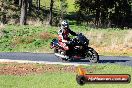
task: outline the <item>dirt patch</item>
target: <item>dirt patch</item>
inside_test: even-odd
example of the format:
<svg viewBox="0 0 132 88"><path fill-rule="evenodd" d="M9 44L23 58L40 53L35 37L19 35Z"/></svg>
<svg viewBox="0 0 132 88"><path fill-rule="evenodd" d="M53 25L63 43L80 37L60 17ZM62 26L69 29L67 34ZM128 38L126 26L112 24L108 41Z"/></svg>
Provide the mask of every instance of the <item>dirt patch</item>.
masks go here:
<svg viewBox="0 0 132 88"><path fill-rule="evenodd" d="M35 74L39 74L47 72L68 72L75 73L76 71L76 67L74 66L68 66L56 65L42 64L27 64L13 63L7 63L9 62L5 63L1 62L3 63L0 63L0 75L22 75Z"/></svg>
<svg viewBox="0 0 132 88"><path fill-rule="evenodd" d="M44 40L52 39L57 37L57 35L55 34L50 33L46 32L42 32L41 34L40 32L40 38Z"/></svg>

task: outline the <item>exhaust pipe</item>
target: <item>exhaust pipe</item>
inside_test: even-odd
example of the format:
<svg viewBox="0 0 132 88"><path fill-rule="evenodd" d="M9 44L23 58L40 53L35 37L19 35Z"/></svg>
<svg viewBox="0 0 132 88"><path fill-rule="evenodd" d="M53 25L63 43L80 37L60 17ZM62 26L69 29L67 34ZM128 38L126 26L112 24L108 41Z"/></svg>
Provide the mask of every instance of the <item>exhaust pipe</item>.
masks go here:
<svg viewBox="0 0 132 88"><path fill-rule="evenodd" d="M55 53L56 56L60 56L59 57L68 59L69 57L69 56L58 54L60 53Z"/></svg>

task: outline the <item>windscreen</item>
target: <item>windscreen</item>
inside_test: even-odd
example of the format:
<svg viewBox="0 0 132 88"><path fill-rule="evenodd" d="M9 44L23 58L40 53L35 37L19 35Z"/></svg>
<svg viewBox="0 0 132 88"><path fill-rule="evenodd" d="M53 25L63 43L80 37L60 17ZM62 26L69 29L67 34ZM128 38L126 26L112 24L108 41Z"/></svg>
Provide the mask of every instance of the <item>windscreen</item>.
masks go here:
<svg viewBox="0 0 132 88"><path fill-rule="evenodd" d="M85 36L80 33L77 38L78 38L81 44L87 44L88 46L88 41L89 41Z"/></svg>

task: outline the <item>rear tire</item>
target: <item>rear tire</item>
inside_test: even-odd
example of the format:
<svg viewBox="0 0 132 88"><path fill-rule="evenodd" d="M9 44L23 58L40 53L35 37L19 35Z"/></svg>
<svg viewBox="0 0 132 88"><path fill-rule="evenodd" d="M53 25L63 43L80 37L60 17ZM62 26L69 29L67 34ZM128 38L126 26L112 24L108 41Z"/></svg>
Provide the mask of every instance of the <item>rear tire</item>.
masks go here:
<svg viewBox="0 0 132 88"><path fill-rule="evenodd" d="M68 59L64 58L60 58L63 60L61 61L67 62L71 62L73 60L70 58L66 58Z"/></svg>
<svg viewBox="0 0 132 88"><path fill-rule="evenodd" d="M62 59L62 62L70 62L72 60L69 58L64 58L57 56L61 61ZM55 48L54 51L54 53L58 53L61 54L62 50L60 53L59 49ZM66 53L64 50L63 54L65 55Z"/></svg>
<svg viewBox="0 0 132 88"><path fill-rule="evenodd" d="M97 63L99 61L99 57L98 53L92 48L90 46L86 54L86 58L92 63Z"/></svg>
<svg viewBox="0 0 132 88"><path fill-rule="evenodd" d="M54 48L54 53L58 53L58 49Z"/></svg>

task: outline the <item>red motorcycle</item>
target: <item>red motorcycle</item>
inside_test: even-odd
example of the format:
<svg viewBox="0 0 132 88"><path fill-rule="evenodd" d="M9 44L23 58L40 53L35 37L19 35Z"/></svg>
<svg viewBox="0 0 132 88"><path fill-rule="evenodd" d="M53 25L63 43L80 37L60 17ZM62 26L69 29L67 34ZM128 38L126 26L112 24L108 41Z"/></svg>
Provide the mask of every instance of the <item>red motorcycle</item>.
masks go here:
<svg viewBox="0 0 132 88"><path fill-rule="evenodd" d="M79 60L84 59L88 60L93 63L97 63L99 60L99 56L97 52L92 48L88 46L89 44L89 40L81 33L75 38L71 39L71 41L70 41L67 43L66 43L69 48L69 49L68 51L64 50L62 46L59 44L57 39L53 39L50 45L51 45L51 48L55 50L54 51L55 55L63 60L68 61L74 60L78 60L79 58Z"/></svg>

